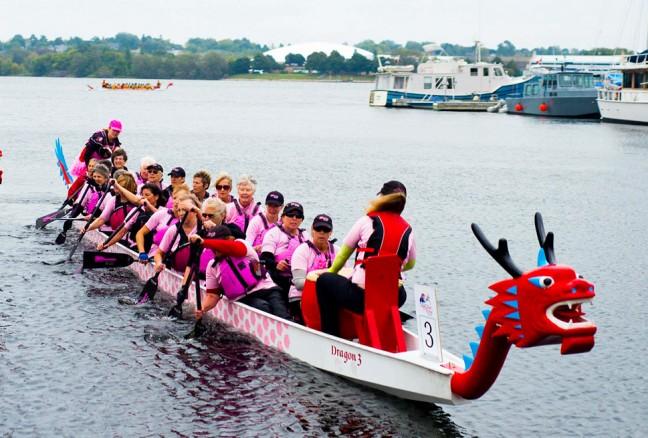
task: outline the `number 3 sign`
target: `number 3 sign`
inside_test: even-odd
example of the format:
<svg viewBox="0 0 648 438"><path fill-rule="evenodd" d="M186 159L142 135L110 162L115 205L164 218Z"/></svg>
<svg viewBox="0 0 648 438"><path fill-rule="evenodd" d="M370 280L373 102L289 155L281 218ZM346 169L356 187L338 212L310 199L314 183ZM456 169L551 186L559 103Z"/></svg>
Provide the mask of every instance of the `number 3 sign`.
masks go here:
<svg viewBox="0 0 648 438"><path fill-rule="evenodd" d="M436 290L427 286L415 285L415 295L416 309L419 340L419 348L424 356L435 361L442 362L442 348L441 348L437 301L436 296Z"/></svg>

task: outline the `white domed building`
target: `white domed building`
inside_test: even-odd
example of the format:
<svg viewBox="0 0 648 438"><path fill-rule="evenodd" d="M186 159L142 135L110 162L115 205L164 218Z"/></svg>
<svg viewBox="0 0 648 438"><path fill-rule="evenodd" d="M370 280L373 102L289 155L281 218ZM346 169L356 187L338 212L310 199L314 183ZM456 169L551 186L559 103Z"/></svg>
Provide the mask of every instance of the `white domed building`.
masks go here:
<svg viewBox="0 0 648 438"><path fill-rule="evenodd" d="M373 53L353 46L341 44L322 42L311 42L307 43L295 44L277 48L265 52L264 55L270 56L278 63L284 63L286 55L291 54L299 54L306 58L311 54L317 52L322 52L329 56L331 52L336 51L346 59L350 59L356 52L370 60L374 59Z"/></svg>

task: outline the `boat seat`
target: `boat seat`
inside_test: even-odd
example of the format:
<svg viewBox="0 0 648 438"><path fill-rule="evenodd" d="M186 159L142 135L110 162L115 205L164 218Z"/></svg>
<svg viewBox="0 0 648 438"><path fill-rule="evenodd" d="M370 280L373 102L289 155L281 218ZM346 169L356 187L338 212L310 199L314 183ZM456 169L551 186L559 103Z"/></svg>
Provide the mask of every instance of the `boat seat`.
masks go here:
<svg viewBox="0 0 648 438"><path fill-rule="evenodd" d="M406 351L405 340L398 305L398 294L401 259L396 255L369 257L365 263L365 309L363 314L359 314L346 310L341 310L340 321L351 319L355 327L355 331L361 344L394 353Z"/></svg>
<svg viewBox="0 0 648 438"><path fill-rule="evenodd" d="M395 255L369 257L365 263L366 274L365 305L365 310L363 314L358 314L346 309L340 310L340 337L351 340L357 338L361 344L392 352L401 352L406 351L405 341L398 306L398 297L399 277L401 265L400 258ZM309 273L303 290L301 311L306 326L316 330L321 330L320 316L315 287L317 278L323 270Z"/></svg>

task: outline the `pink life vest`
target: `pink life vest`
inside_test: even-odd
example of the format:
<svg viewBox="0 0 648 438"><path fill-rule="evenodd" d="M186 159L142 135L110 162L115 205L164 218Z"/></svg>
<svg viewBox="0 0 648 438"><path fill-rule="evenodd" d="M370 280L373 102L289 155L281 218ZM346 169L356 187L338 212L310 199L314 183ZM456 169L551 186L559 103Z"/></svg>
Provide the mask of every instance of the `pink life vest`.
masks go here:
<svg viewBox="0 0 648 438"><path fill-rule="evenodd" d="M167 209L168 213L170 217L165 224L161 224L157 226L155 230L156 232L153 238L155 245L159 246L165 233L170 226L178 223L178 219L173 215L172 209Z"/></svg>
<svg viewBox="0 0 648 438"><path fill-rule="evenodd" d="M110 217L108 222L111 229L116 230L123 222L124 224L125 219L128 214L134 207L132 204L128 203L119 204L116 198L115 208Z"/></svg>
<svg viewBox="0 0 648 438"><path fill-rule="evenodd" d="M219 261L220 280L220 284L226 297L231 300L236 300L246 295L252 288L258 284L262 276L259 261L247 257L226 257Z"/></svg>
<svg viewBox="0 0 648 438"><path fill-rule="evenodd" d="M190 246L187 244L180 244L173 257L172 265L173 269L179 272L184 272L189 263L190 255Z"/></svg>
<svg viewBox="0 0 648 438"><path fill-rule="evenodd" d="M308 273L314 270L326 269L331 267L335 252L332 240L328 242L328 251L324 252L320 252L318 248L310 241L306 241L308 246L316 252L316 256L311 265L308 269Z"/></svg>
<svg viewBox="0 0 648 438"><path fill-rule="evenodd" d="M205 274L210 262L215 258L215 255L211 249L206 248L202 251L200 259L200 265L199 269L201 273Z"/></svg>
<svg viewBox="0 0 648 438"><path fill-rule="evenodd" d="M276 223L269 223L267 219L263 213L259 211L258 215L261 219L264 227L264 230L255 237L253 244L255 247L262 244L263 240L264 237L268 230L269 230L277 225Z"/></svg>
<svg viewBox="0 0 648 438"><path fill-rule="evenodd" d="M173 240L174 243L179 237L179 243L173 254L171 263L173 268L174 269L179 272L184 272L185 268L189 265L190 259L190 246L186 234L182 228L181 224L179 222L175 225L177 234Z"/></svg>
<svg viewBox="0 0 648 438"><path fill-rule="evenodd" d="M289 233L279 224L276 226L285 234L289 237L287 248L281 252L275 255L275 261L278 263L283 260L287 260L289 264L293 254L297 247L306 240L303 236L303 229L298 229L298 233L294 236ZM285 271L277 271L277 274L286 277L292 277L292 273L290 269L286 269Z"/></svg>
<svg viewBox="0 0 648 438"><path fill-rule="evenodd" d="M89 196L88 201L86 205L86 211L90 213L93 212L101 196L102 192L97 189L93 189L93 191Z"/></svg>
<svg viewBox="0 0 648 438"><path fill-rule="evenodd" d="M260 202L257 202L251 214L247 215L243 210L237 199L235 199L232 201L236 209L237 214L230 223L232 223L236 225L245 233L247 229L251 217L252 217L257 213L261 204Z"/></svg>

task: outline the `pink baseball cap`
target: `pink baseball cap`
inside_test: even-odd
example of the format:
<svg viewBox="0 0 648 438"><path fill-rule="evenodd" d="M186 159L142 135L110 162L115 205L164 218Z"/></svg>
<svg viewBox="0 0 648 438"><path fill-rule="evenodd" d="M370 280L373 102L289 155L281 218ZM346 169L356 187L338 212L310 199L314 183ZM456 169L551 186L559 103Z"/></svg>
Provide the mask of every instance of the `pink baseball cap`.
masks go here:
<svg viewBox="0 0 648 438"><path fill-rule="evenodd" d="M122 128L122 123L118 120L111 120L109 124L109 128L115 131L120 132L121 132Z"/></svg>

